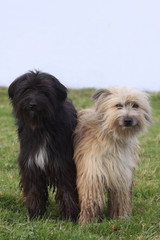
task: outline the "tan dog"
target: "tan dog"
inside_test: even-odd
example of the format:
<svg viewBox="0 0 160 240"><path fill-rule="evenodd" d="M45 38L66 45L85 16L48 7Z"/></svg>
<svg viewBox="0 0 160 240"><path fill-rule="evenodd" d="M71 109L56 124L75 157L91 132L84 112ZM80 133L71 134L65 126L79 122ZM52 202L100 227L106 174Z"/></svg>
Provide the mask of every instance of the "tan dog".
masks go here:
<svg viewBox="0 0 160 240"><path fill-rule="evenodd" d="M120 216L124 216L130 213L131 209L132 195L133 177L136 166L139 160L138 155L138 147L137 136L140 132L144 132L151 123L152 122L151 113L151 109L149 104L147 94L136 89L126 88L110 88L97 90L92 97L95 101L95 105L93 108L80 111L78 118L78 123L74 135L74 159L77 169L77 185L81 209L79 221L82 223L88 223L93 219L99 215L103 208L105 201L104 189L108 191L108 216L111 218Z"/></svg>

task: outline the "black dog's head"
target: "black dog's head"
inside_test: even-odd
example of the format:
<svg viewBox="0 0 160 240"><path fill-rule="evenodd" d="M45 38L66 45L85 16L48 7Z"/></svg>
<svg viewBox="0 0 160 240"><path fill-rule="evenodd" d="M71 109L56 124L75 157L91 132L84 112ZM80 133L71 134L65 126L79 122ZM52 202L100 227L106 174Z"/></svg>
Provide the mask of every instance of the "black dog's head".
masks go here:
<svg viewBox="0 0 160 240"><path fill-rule="evenodd" d="M49 120L53 120L55 116L56 111L65 100L67 96L67 89L53 76L49 74L37 71L35 72L30 72L23 75L18 78L9 86L8 93L12 103L13 107L13 111L17 119L22 119L29 124L34 128L41 126L42 122Z"/></svg>

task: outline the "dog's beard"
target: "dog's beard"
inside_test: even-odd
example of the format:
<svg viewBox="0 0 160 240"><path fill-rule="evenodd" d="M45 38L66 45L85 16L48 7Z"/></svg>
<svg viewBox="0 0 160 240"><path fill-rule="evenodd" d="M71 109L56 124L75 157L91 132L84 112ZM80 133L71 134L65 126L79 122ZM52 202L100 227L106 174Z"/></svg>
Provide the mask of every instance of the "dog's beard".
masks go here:
<svg viewBox="0 0 160 240"><path fill-rule="evenodd" d="M26 122L27 120L28 125L30 125L30 127L34 130L38 128L42 128L43 124L44 125L43 123L44 121L42 117L42 113L38 113L34 111L28 111L28 112L27 116L26 114L24 114L25 116Z"/></svg>
<svg viewBox="0 0 160 240"><path fill-rule="evenodd" d="M120 124L120 122L118 121L113 121L112 127L111 128L113 132L115 137L119 139L119 138L122 139L122 138L125 139L130 138L135 136L141 132L143 130L141 124L140 126L140 122L137 120L136 124L134 124L130 126L125 126L124 124Z"/></svg>

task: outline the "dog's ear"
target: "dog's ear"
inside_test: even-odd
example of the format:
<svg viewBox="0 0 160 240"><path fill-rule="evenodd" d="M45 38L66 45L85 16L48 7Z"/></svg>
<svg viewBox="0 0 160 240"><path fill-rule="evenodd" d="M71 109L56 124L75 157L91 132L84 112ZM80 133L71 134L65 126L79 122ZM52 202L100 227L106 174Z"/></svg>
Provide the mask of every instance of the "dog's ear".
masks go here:
<svg viewBox="0 0 160 240"><path fill-rule="evenodd" d="M93 100L97 100L100 96L102 97L106 97L111 94L111 91L108 89L99 89L92 95L91 99Z"/></svg>
<svg viewBox="0 0 160 240"><path fill-rule="evenodd" d="M60 101L64 101L67 97L67 89L64 85L59 82L56 83L56 88L57 96Z"/></svg>
<svg viewBox="0 0 160 240"><path fill-rule="evenodd" d="M16 92L17 88L20 84L21 83L26 79L26 75L28 74L25 74L15 79L11 84L8 89L8 94L10 99L12 100L13 99Z"/></svg>
<svg viewBox="0 0 160 240"><path fill-rule="evenodd" d="M14 82L16 81L12 82L8 89L8 94L10 99L13 99L16 88L16 82Z"/></svg>
<svg viewBox="0 0 160 240"><path fill-rule="evenodd" d="M14 80L11 84L8 89L8 94L10 99L12 100L14 97L17 87L18 86L20 81L19 82L19 78L18 78Z"/></svg>

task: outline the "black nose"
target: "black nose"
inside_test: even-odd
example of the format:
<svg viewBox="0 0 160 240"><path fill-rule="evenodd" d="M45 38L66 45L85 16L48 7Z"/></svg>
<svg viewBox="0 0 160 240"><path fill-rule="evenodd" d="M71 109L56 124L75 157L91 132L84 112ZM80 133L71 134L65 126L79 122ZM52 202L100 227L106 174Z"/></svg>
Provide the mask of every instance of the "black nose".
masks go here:
<svg viewBox="0 0 160 240"><path fill-rule="evenodd" d="M133 121L132 118L127 117L127 118L124 119L124 126L128 127L132 126Z"/></svg>
<svg viewBox="0 0 160 240"><path fill-rule="evenodd" d="M32 111L36 110L37 104L35 101L31 101L29 104L29 106Z"/></svg>

